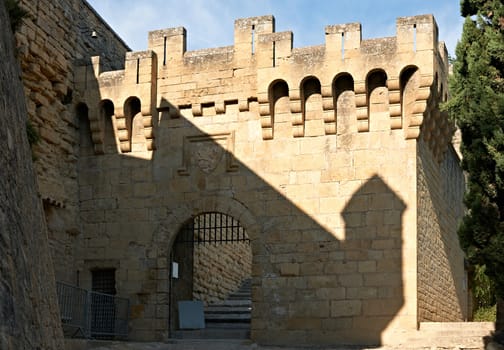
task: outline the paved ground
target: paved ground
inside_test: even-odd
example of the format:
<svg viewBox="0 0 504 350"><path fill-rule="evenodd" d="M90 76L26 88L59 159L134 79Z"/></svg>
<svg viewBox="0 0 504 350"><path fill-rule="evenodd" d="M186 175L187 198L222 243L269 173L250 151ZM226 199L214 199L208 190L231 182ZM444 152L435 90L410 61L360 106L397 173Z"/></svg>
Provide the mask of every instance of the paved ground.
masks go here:
<svg viewBox="0 0 504 350"><path fill-rule="evenodd" d="M175 341L163 343L114 342L94 341L81 342L75 341L67 342L67 350L86 350L90 349L95 350L400 350L482 350L482 347L461 347L457 346L451 347L434 347L430 346L424 347L420 346L410 347L404 345L392 347L372 347L352 346L320 347L302 347L298 348L280 347L260 346L249 341L237 340L186 340L182 341Z"/></svg>

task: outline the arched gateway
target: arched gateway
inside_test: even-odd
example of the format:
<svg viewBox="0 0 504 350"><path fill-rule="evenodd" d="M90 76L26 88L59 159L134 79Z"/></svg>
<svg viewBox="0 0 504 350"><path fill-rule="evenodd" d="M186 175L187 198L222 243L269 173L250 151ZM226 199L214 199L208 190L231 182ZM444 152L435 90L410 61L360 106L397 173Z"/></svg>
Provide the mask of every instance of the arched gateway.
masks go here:
<svg viewBox="0 0 504 350"><path fill-rule="evenodd" d="M179 231L171 250L170 259L170 277L169 281L170 295L170 331L175 336L187 336L194 337L195 332L187 331L197 329L207 329L207 333L199 330L198 334L203 334L208 337L228 334L223 329L234 330L239 329L247 331L240 333L244 336L248 336L250 325L251 296L249 287L246 292L238 293L241 287L245 285L250 286L251 274L252 254L249 238L244 227L232 216L219 212L206 212L195 216L185 222ZM215 332L216 327L220 332Z"/></svg>

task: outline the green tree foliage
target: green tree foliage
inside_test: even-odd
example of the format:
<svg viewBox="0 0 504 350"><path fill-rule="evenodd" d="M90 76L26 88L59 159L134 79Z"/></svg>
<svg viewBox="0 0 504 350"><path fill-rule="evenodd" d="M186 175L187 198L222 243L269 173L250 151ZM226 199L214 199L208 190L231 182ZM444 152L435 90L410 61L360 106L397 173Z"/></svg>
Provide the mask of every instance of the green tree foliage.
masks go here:
<svg viewBox="0 0 504 350"><path fill-rule="evenodd" d="M494 283L497 296L504 300L504 79L504 4L502 0L461 0L461 12L466 18L461 39L457 46L451 85L452 98L446 106L451 115L456 121L462 133L462 142L461 149L463 157L462 165L468 174L468 189L464 200L468 210L459 229L460 242L472 265L486 266L486 273Z"/></svg>
<svg viewBox="0 0 504 350"><path fill-rule="evenodd" d="M489 279L485 272L486 268L485 266L475 266L474 268L472 282L472 291L474 302L474 306L475 308L473 316L473 320L479 322L483 321L492 322L496 322L496 302L495 287L493 281Z"/></svg>
<svg viewBox="0 0 504 350"><path fill-rule="evenodd" d="M486 268L485 266L475 266L473 280L473 294L476 302L476 306L478 309L491 307L495 305L496 301L495 291L495 287L493 281L489 279L485 272Z"/></svg>

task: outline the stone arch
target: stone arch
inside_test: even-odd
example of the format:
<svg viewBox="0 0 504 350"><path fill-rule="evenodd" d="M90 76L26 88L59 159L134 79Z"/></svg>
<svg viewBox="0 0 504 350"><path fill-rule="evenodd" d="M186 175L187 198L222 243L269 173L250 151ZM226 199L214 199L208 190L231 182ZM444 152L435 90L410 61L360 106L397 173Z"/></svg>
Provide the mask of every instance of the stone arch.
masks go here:
<svg viewBox="0 0 504 350"><path fill-rule="evenodd" d="M270 102L270 107L272 124L274 129L274 133L280 134L282 136L288 136L291 134L290 121L290 109L289 88L287 83L283 79L278 79L271 83L268 90L268 98Z"/></svg>
<svg viewBox="0 0 504 350"><path fill-rule="evenodd" d="M177 233L187 220L202 212L222 212L232 216L238 220L246 230L253 246L259 236L260 232L260 228L254 216L245 205L235 199L221 196L212 196L200 200L196 203L186 203L179 206L175 209L171 211L167 219L160 223L154 234L153 244L158 245L162 244L171 247L175 240Z"/></svg>
<svg viewBox="0 0 504 350"><path fill-rule="evenodd" d="M418 67L414 66L407 66L401 71L400 76L400 83L401 105L401 115L404 126L409 126L414 113L416 100L417 100L417 95L416 95L420 85L420 77Z"/></svg>
<svg viewBox="0 0 504 350"><path fill-rule="evenodd" d="M102 123L103 127L103 137L104 153L109 154L118 152L116 138L115 134L114 121L115 108L113 103L110 99L106 99L99 102L99 109L100 119Z"/></svg>
<svg viewBox="0 0 504 350"><path fill-rule="evenodd" d="M357 131L355 120L355 102L354 79L349 73L340 73L334 78L332 86L334 111L337 125L337 134L344 134Z"/></svg>
<svg viewBox="0 0 504 350"><path fill-rule="evenodd" d="M250 241L252 257L259 254L259 242L260 228L253 214L240 202L232 198L218 196L204 198L196 203L185 203L171 210L167 218L160 223L154 233L150 249L156 256L158 264L164 265L168 267L171 263L170 258L176 238L181 229L187 221L201 213L210 212L217 212L224 213L236 219L246 231ZM175 317L169 309L168 304L171 297L170 280L165 277L158 275L156 283L158 292L155 298L155 308L167 309L166 324L171 326L173 324L171 317ZM254 276L254 265L258 262L253 257L252 262L252 278L259 276ZM253 292L252 297L252 302L254 302L255 297Z"/></svg>
<svg viewBox="0 0 504 350"><path fill-rule="evenodd" d="M124 115L121 122L119 126L119 135L120 147L122 152L129 152L132 150L133 126L135 120L138 116L139 121L141 121L141 102L139 98L135 96L129 96L124 103Z"/></svg>
<svg viewBox="0 0 504 350"><path fill-rule="evenodd" d="M305 132L306 136L317 136L325 134L324 122L322 117L323 113L323 108L321 86L319 79L313 76L308 76L302 80L300 90L301 92L302 106L302 114L305 125Z"/></svg>
<svg viewBox="0 0 504 350"><path fill-rule="evenodd" d="M381 69L375 69L368 73L366 80L366 89L368 105L369 129L371 131L377 131L390 130L391 126L390 123L389 102L387 81L388 77L385 71Z"/></svg>
<svg viewBox="0 0 504 350"><path fill-rule="evenodd" d="M382 69L374 69L367 74L366 81L367 91L368 97L373 93L375 89L382 87L387 87L387 80L388 78L386 72Z"/></svg>

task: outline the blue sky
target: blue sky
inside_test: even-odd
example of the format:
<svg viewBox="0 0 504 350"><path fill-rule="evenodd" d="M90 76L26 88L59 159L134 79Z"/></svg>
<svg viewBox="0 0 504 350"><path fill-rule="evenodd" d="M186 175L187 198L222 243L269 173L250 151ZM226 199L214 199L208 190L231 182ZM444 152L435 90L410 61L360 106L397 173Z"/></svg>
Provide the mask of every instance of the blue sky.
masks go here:
<svg viewBox="0 0 504 350"><path fill-rule="evenodd" d="M326 25L358 22L362 24L363 39L395 36L395 18L423 14L434 14L439 27L439 39L446 42L450 55L454 56L455 46L461 35L463 20L459 11L459 0L307 0L131 0L87 0L134 51L146 50L148 31L181 26L187 28L187 38L188 50L233 45L233 32L234 20L238 18L267 15L274 15L276 22L276 32L291 30L294 34L294 47L312 46L324 43L324 29Z"/></svg>

